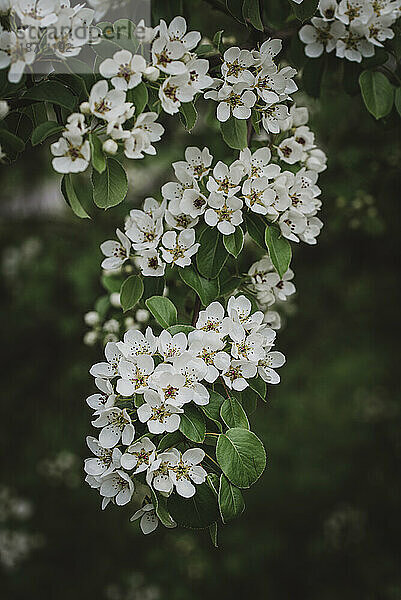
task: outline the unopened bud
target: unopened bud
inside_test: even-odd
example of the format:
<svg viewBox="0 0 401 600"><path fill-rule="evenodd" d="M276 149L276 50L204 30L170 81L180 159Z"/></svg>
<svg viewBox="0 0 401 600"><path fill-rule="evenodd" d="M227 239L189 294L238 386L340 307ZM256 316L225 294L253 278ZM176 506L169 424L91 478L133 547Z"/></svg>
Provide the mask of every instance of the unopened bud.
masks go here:
<svg viewBox="0 0 401 600"><path fill-rule="evenodd" d="M159 78L160 74L160 72L158 68L153 66L148 66L143 73L144 77L150 81L155 81Z"/></svg>
<svg viewBox="0 0 401 600"><path fill-rule="evenodd" d="M90 114L91 112L91 110L89 102L82 102L80 105L80 112L83 114Z"/></svg>
<svg viewBox="0 0 401 600"><path fill-rule="evenodd" d="M115 155L118 149L118 145L114 140L110 139L108 139L103 143L102 147L104 152L108 154Z"/></svg>

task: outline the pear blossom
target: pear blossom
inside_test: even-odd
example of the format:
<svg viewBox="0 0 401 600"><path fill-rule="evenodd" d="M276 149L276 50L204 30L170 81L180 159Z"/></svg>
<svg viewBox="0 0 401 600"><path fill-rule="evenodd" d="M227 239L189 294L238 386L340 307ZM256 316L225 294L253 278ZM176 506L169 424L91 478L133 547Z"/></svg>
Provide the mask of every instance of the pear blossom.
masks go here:
<svg viewBox="0 0 401 600"><path fill-rule="evenodd" d="M294 164L302 160L304 150L301 144L294 137L283 140L278 147L278 154L280 158L284 161L289 164Z"/></svg>
<svg viewBox="0 0 401 600"><path fill-rule="evenodd" d="M144 398L145 402L138 408L137 412L139 420L143 423L146 423L150 433L159 434L166 432L172 432L178 430L180 423L180 413L183 413L183 409L172 405L162 399L159 393L154 390L147 390L144 394Z"/></svg>
<svg viewBox="0 0 401 600"><path fill-rule="evenodd" d="M185 451L180 457L173 462L173 467L171 471L171 476L176 490L178 494L185 498L190 498L197 492L194 484L198 485L205 482L207 473L200 464L204 458L205 454L203 450L199 448L194 448Z"/></svg>
<svg viewBox="0 0 401 600"><path fill-rule="evenodd" d="M195 231L192 229L187 229L180 232L178 236L176 232L171 231L165 232L161 240L163 245L161 249L163 259L166 263L175 264L180 267L185 267L191 265L191 257L198 251L200 244L195 242Z"/></svg>
<svg viewBox="0 0 401 600"><path fill-rule="evenodd" d="M187 27L186 20L181 16L176 16L167 27L166 23L163 19L160 22L159 30L161 39L166 39L170 42L179 42L185 51L193 50L197 46L201 39L201 34L198 32L187 32Z"/></svg>
<svg viewBox="0 0 401 600"><path fill-rule="evenodd" d="M99 66L99 71L102 76L107 79L111 79L111 83L116 89L125 90L134 88L142 81L142 75L146 68L146 62L142 55L132 55L132 53L126 50L120 50L114 54L112 58L105 59Z"/></svg>
<svg viewBox="0 0 401 600"><path fill-rule="evenodd" d="M290 209L281 215L279 222L280 229L283 236L288 239L295 242L299 242L299 238L298 235L303 233L306 227L307 222L306 217L296 210Z"/></svg>
<svg viewBox="0 0 401 600"><path fill-rule="evenodd" d="M123 342L118 342L116 345L125 358L130 361L134 361L139 357L145 355L153 356L157 351L157 339L154 335L151 327L147 327L144 335L141 331L130 329L124 334Z"/></svg>
<svg viewBox="0 0 401 600"><path fill-rule="evenodd" d="M92 366L90 370L90 374L96 378L110 379L115 377L118 373L119 364L122 358L122 352L118 349L117 344L113 342L110 342L106 344L104 352L107 362L101 362L96 364Z"/></svg>
<svg viewBox="0 0 401 600"><path fill-rule="evenodd" d="M102 478L100 489L100 495L110 499L113 498L118 506L122 506L126 504L130 501L135 489L134 483L129 475L122 470L118 470L113 473L109 474Z"/></svg>
<svg viewBox="0 0 401 600"><path fill-rule="evenodd" d="M119 366L119 374L121 378L118 379L116 388L118 393L124 396L130 396L134 394L143 394L148 387L148 381L151 374L154 370L154 361L151 356L144 354L136 357L135 362L128 361L124 359L121 360Z"/></svg>
<svg viewBox="0 0 401 600"><path fill-rule="evenodd" d="M247 379L255 377L257 372L257 367L253 364L245 360L232 360L226 371L222 373L222 378L229 389L233 389L237 391L243 391L249 385Z"/></svg>
<svg viewBox="0 0 401 600"><path fill-rule="evenodd" d="M206 370L204 378L207 382L212 383L219 377L221 371L227 370L231 359L229 354L224 351L225 345L219 334L213 331L208 331L197 330L190 332L188 337L189 343L189 351L205 364Z"/></svg>
<svg viewBox="0 0 401 600"><path fill-rule="evenodd" d="M225 51L223 58L224 58L224 62L221 68L222 73L226 81L231 84L242 83L252 84L254 80L254 77L252 73L248 68L254 65L254 59L251 52L248 50L242 50L237 47L232 47Z"/></svg>
<svg viewBox="0 0 401 600"><path fill-rule="evenodd" d="M284 355L280 352L275 351L273 352L268 352L264 358L259 361L258 366L258 373L263 380L267 383L274 384L278 384L280 381L280 377L274 369L281 367L285 363L285 359Z"/></svg>
<svg viewBox="0 0 401 600"><path fill-rule="evenodd" d="M99 436L99 442L102 447L107 449L112 448L118 444L121 438L123 445L128 445L132 442L135 433L135 429L130 417L126 409L121 409L117 407L112 407L101 412L99 416L92 423L93 426L101 429Z"/></svg>
<svg viewBox="0 0 401 600"><path fill-rule="evenodd" d="M0 28L0 70L9 67L8 76L8 80L12 83L18 83L21 79L24 71L27 65L31 65L34 61L36 56L36 48L37 42L31 39L29 32L22 29L18 30L18 35L13 31L6 31Z"/></svg>
<svg viewBox="0 0 401 600"><path fill-rule="evenodd" d="M164 360L171 362L175 358L179 356L186 350L187 346L187 338L185 334L180 332L172 336L168 331L164 330L160 335L158 339L158 349L159 353L163 356Z"/></svg>
<svg viewBox="0 0 401 600"><path fill-rule="evenodd" d="M134 513L134 514L130 519L131 522L140 519L140 527L142 532L146 535L151 533L156 530L158 526L159 520L156 514L153 504L150 503L145 505L140 509Z"/></svg>
<svg viewBox="0 0 401 600"><path fill-rule="evenodd" d="M215 166L213 170L213 175L209 177L207 184L207 188L210 192L214 192L228 196L234 196L240 189L240 185L239 185L243 175L241 165L234 163L229 167L220 160Z"/></svg>
<svg viewBox="0 0 401 600"><path fill-rule="evenodd" d="M90 157L90 149L89 142L83 139L83 135L71 133L67 131L60 137L58 141L51 144L50 148L52 153L55 157L52 161L52 165L55 170L60 173L77 173L85 171L89 165Z"/></svg>
<svg viewBox="0 0 401 600"><path fill-rule="evenodd" d="M242 189L242 193L246 204L253 212L264 215L269 214L271 211L270 207L276 197L276 193L269 185L268 179L264 177L251 180L249 179L244 182Z"/></svg>
<svg viewBox="0 0 401 600"><path fill-rule="evenodd" d="M201 150L196 147L187 147L185 151L185 161L179 161L172 164L173 168L178 179L181 180L180 176L180 172L184 172L188 177L200 180L209 172L213 157L210 153L209 149L206 147Z"/></svg>
<svg viewBox="0 0 401 600"><path fill-rule="evenodd" d="M178 113L181 103L191 102L193 98L193 92L189 83L189 75L186 73L168 77L159 88L159 98L164 111L170 114Z"/></svg>
<svg viewBox="0 0 401 600"><path fill-rule="evenodd" d="M126 230L126 235L132 242L132 246L134 250L138 251L154 249L158 244L163 232L163 227L161 218L154 218L145 212L133 209L130 213L130 221L129 226Z"/></svg>
<svg viewBox="0 0 401 600"><path fill-rule="evenodd" d="M141 270L142 275L147 276L160 277L164 275L165 271L165 263L161 260L159 252L155 249L148 250L142 250L140 254L136 258L136 262L138 266Z"/></svg>
<svg viewBox="0 0 401 600"><path fill-rule="evenodd" d="M121 116L132 104L126 102L126 95L124 90L120 89L113 89L109 91L107 80L99 80L92 88L89 97L89 103L92 114L103 120L110 121Z"/></svg>
<svg viewBox="0 0 401 600"><path fill-rule="evenodd" d="M224 84L218 92L218 96L217 119L221 122L227 121L231 115L238 119L248 119L251 115L251 109L254 105L256 101L256 96L251 90L247 89L247 84L241 83L237 83L232 86L228 84Z"/></svg>
<svg viewBox="0 0 401 600"><path fill-rule="evenodd" d="M153 487L156 490L165 494L170 494L173 490L174 484L171 475L173 465L180 459L180 454L178 450L174 448L171 449L165 452L159 453L146 472L146 481L148 485Z"/></svg>
<svg viewBox="0 0 401 600"><path fill-rule="evenodd" d="M155 371L150 379L150 386L157 391L162 401L171 406L180 408L185 404L191 401L193 397L193 393L189 389L185 387L186 380L184 376L175 369L172 365L161 364L156 367Z"/></svg>
<svg viewBox="0 0 401 600"><path fill-rule="evenodd" d="M133 475L147 470L148 468L154 461L156 456L156 447L148 437L144 437L139 441L134 443L129 446L121 457L121 466L125 469L129 470L133 469Z"/></svg>
<svg viewBox="0 0 401 600"><path fill-rule="evenodd" d="M271 105L267 105L262 111L262 124L265 130L268 132L276 134L280 132L280 124L288 118L289 114L287 106L283 104L273 104Z"/></svg>
<svg viewBox="0 0 401 600"><path fill-rule="evenodd" d="M131 241L124 233L117 229L116 232L119 242L110 240L102 243L100 247L102 252L106 257L101 264L101 268L109 270L119 269L130 256L131 246Z"/></svg>
<svg viewBox="0 0 401 600"><path fill-rule="evenodd" d="M267 147L261 148L252 153L249 148L242 149L240 153L239 163L242 165L246 175L252 179L261 177L265 177L268 179L273 179L279 175L280 171L279 165L270 162L271 158L271 150Z"/></svg>
<svg viewBox="0 0 401 600"><path fill-rule="evenodd" d="M241 211L243 204L242 200L234 196L226 198L223 194L212 192L208 199L208 204L209 208L206 211L204 216L206 224L212 227L218 226L216 227L223 235L227 235L234 233L235 229L243 220L242 211Z"/></svg>
<svg viewBox="0 0 401 600"><path fill-rule="evenodd" d="M115 470L120 468L122 453L118 448L104 448L94 436L87 436L86 440L89 448L96 457L85 459L84 468L85 472L89 475L96 476L104 476Z"/></svg>
<svg viewBox="0 0 401 600"><path fill-rule="evenodd" d="M86 400L88 406L94 410L94 411L99 413L103 410L113 407L115 403L115 396L112 384L109 380L98 377L95 380L95 384L101 393L96 393L89 396Z"/></svg>
<svg viewBox="0 0 401 600"><path fill-rule="evenodd" d="M199 312L199 315L196 324L196 329L201 330L208 332L211 331L216 332L219 336L223 337L226 333L224 318L225 320L225 311L222 305L219 302L215 301L207 306L206 309Z"/></svg>

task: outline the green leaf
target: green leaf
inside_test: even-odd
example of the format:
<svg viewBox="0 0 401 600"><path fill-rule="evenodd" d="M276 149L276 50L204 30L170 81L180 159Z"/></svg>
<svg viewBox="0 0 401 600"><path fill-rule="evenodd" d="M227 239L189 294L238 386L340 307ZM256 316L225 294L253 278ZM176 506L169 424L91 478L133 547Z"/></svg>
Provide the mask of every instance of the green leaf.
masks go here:
<svg viewBox="0 0 401 600"><path fill-rule="evenodd" d="M361 73L359 79L359 83L364 102L369 112L377 119L381 118L389 114L392 108L394 100L394 88L387 78L382 72L366 70Z"/></svg>
<svg viewBox="0 0 401 600"><path fill-rule="evenodd" d="M175 431L167 434L163 436L159 443L157 448L158 452L163 452L168 449L177 446L183 439L179 431Z"/></svg>
<svg viewBox="0 0 401 600"><path fill-rule="evenodd" d="M17 154L23 151L25 147L25 144L23 140L14 134L5 129L0 128L0 144L3 150L8 156L9 154L13 155Z"/></svg>
<svg viewBox="0 0 401 600"><path fill-rule="evenodd" d="M258 377L247 380L248 381L249 387L257 393L260 398L264 401L268 400L267 399L267 387L266 383L262 378Z"/></svg>
<svg viewBox="0 0 401 600"><path fill-rule="evenodd" d="M25 112L17 111L13 111L9 113L1 124L6 126L5 128L10 131L15 135L20 138L26 143L29 139L31 135L33 127L33 123L29 109L31 107L27 107L21 110Z"/></svg>
<svg viewBox="0 0 401 600"><path fill-rule="evenodd" d="M248 233L257 244L263 249L265 249L265 236L266 222L261 215L250 212L245 214L245 220L247 228Z"/></svg>
<svg viewBox="0 0 401 600"><path fill-rule="evenodd" d="M401 87L397 87L395 91L395 101L394 101L396 109L399 115L401 116Z"/></svg>
<svg viewBox="0 0 401 600"><path fill-rule="evenodd" d="M164 526L168 528L172 528L176 527L176 523L172 518L168 511L166 498L162 496L157 494L152 488L150 488L151 492L152 502L155 509L156 514L159 518L161 522Z"/></svg>
<svg viewBox="0 0 401 600"><path fill-rule="evenodd" d="M262 22L260 12L259 0L244 0L242 11L243 13L244 19L249 21L254 27L256 29L260 31L264 31L263 23Z"/></svg>
<svg viewBox="0 0 401 600"><path fill-rule="evenodd" d="M225 30L221 30L217 32L216 33L213 38L213 43L214 45L221 54L222 50L222 38L224 31Z"/></svg>
<svg viewBox="0 0 401 600"><path fill-rule="evenodd" d="M162 296L165 285L165 281L164 277L144 277L144 290L143 299L145 300L153 296Z"/></svg>
<svg viewBox="0 0 401 600"><path fill-rule="evenodd" d="M181 526L196 529L203 529L207 528L212 524L216 522L219 517L218 509L216 499L214 494L206 482L200 485L196 485L196 491L195 495L188 499L181 496L175 493L170 496L167 503L168 510L174 520Z"/></svg>
<svg viewBox="0 0 401 600"><path fill-rule="evenodd" d="M247 146L247 121L244 119L237 119L234 117L230 117L226 122L220 122L220 127L223 139L227 145L231 148L241 150Z"/></svg>
<svg viewBox="0 0 401 600"><path fill-rule="evenodd" d="M135 108L135 117L142 113L148 102L148 90L146 84L142 82L134 88L129 91L127 99L134 104Z"/></svg>
<svg viewBox="0 0 401 600"><path fill-rule="evenodd" d="M74 214L80 218L90 218L90 217L82 205L79 195L82 195L82 188L79 186L74 186L73 182L73 178L71 174L67 174L62 177L61 183L61 191L66 201L74 212ZM77 189L80 191L77 193Z"/></svg>
<svg viewBox="0 0 401 600"><path fill-rule="evenodd" d="M192 404L189 404L184 407L184 413L180 415L181 419L179 429L184 436L196 443L201 443L205 440L206 426L205 419L202 413Z"/></svg>
<svg viewBox="0 0 401 600"><path fill-rule="evenodd" d="M206 306L218 297L220 292L218 279L209 280L201 276L194 267L179 268L179 274L183 282L185 283L195 291L199 297L203 305Z"/></svg>
<svg viewBox="0 0 401 600"><path fill-rule="evenodd" d="M104 288L110 293L119 293L123 282L123 278L119 275L112 274L108 275L103 274L101 278L101 282Z"/></svg>
<svg viewBox="0 0 401 600"><path fill-rule="evenodd" d="M320 95L321 86L326 64L326 56L324 55L317 59L308 59L305 64L303 68L302 79L306 93L310 96L317 99Z"/></svg>
<svg viewBox="0 0 401 600"><path fill-rule="evenodd" d="M266 245L269 251L269 255L276 270L281 279L288 269L291 261L292 253L291 245L287 239L282 236L280 231L278 228L271 226L267 226L265 236Z"/></svg>
<svg viewBox="0 0 401 600"><path fill-rule="evenodd" d="M172 335L174 335L178 333L184 333L187 335L196 328L190 325L184 325L178 324L170 327L166 330Z"/></svg>
<svg viewBox="0 0 401 600"><path fill-rule="evenodd" d="M64 127L59 125L56 121L48 121L43 123L36 127L32 133L31 140L32 146L36 146L44 141L49 137L54 134L58 133L64 129Z"/></svg>
<svg viewBox="0 0 401 600"><path fill-rule="evenodd" d="M246 414L240 403L238 401L234 396L230 396L225 399L220 411L221 417L228 428L232 428L239 427L249 429L249 422Z"/></svg>
<svg viewBox="0 0 401 600"><path fill-rule="evenodd" d="M179 109L180 117L186 130L190 132L195 126L197 120L198 114L195 107L193 102L182 103Z"/></svg>
<svg viewBox="0 0 401 600"><path fill-rule="evenodd" d="M223 242L226 249L230 254L236 258L241 253L244 243L244 236L241 227L236 227L235 232L229 235L223 236Z"/></svg>
<svg viewBox="0 0 401 600"><path fill-rule="evenodd" d="M266 463L266 454L262 443L254 433L243 428L231 428L224 434L220 434L216 449L216 454L217 460L224 473L232 484L240 488L248 488L257 481L265 469Z"/></svg>
<svg viewBox="0 0 401 600"><path fill-rule="evenodd" d="M292 1L290 3L297 18L303 22L307 21L314 15L316 11L318 6L319 0L303 0L302 4L298 4Z"/></svg>
<svg viewBox="0 0 401 600"><path fill-rule="evenodd" d="M212 543L215 548L218 548L218 527L217 522L213 523L209 526L209 532L211 540Z"/></svg>
<svg viewBox="0 0 401 600"><path fill-rule="evenodd" d="M226 524L232 520L241 516L245 509L245 504L241 490L231 484L231 483L223 473L220 478L220 482L218 500L221 516L224 524Z"/></svg>
<svg viewBox="0 0 401 600"><path fill-rule="evenodd" d="M232 295L233 292L241 285L242 281L241 277L233 276L231 272L228 268L223 268L219 276L220 291L220 295L223 296Z"/></svg>
<svg viewBox="0 0 401 600"><path fill-rule="evenodd" d="M201 234L199 239L200 247L196 255L197 266L200 274L207 278L212 279L217 277L228 258L220 233L217 228L207 227Z"/></svg>
<svg viewBox="0 0 401 600"><path fill-rule="evenodd" d="M76 107L78 100L77 96L73 94L69 88L57 81L45 81L29 89L22 97L24 100L28 99L43 102L47 102L58 105L66 109L71 111Z"/></svg>
<svg viewBox="0 0 401 600"><path fill-rule="evenodd" d="M134 307L138 303L141 298L143 294L144 288L142 280L138 275L132 275L126 279L123 283L121 287L120 296L120 302L124 312L126 312Z"/></svg>
<svg viewBox="0 0 401 600"><path fill-rule="evenodd" d="M228 10L234 17L235 18L242 23L244 23L242 10L242 6L243 0L225 0L226 2L226 6Z"/></svg>
<svg viewBox="0 0 401 600"><path fill-rule="evenodd" d="M224 402L224 398L218 393L212 390L209 390L209 403L206 405L202 405L201 408L206 416L211 420L217 425L219 430L222 431L222 427L220 421L220 411L221 407Z"/></svg>
<svg viewBox="0 0 401 600"><path fill-rule="evenodd" d="M121 203L127 195L128 187L128 182L126 173L124 169L118 161L114 159L107 159L106 164L106 168L102 174L94 170L92 176L92 181L94 190L93 194L94 202L100 208L107 209Z"/></svg>
<svg viewBox="0 0 401 600"><path fill-rule="evenodd" d="M100 174L104 172L106 168L106 159L103 152L102 145L101 141L96 134L89 134L89 140L91 151L91 161L94 169Z"/></svg>
<svg viewBox="0 0 401 600"><path fill-rule="evenodd" d="M154 296L146 300L145 304L156 320L163 328L167 328L171 326L176 324L177 320L177 312L176 308L172 302L167 298L160 296Z"/></svg>

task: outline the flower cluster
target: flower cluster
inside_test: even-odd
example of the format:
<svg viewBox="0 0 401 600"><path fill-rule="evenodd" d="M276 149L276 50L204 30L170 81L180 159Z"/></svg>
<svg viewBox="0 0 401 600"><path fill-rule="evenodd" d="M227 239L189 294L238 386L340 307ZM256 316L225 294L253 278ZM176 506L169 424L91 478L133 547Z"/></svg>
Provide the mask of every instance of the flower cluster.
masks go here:
<svg viewBox="0 0 401 600"><path fill-rule="evenodd" d="M71 8L69 0L19 0L12 2L6 1L1 9L6 12L11 11L11 23L16 25L9 31L0 28L0 69L9 67L8 78L10 82L15 83L20 81L26 67L31 65L37 60L49 54L63 60L77 56L85 45L99 42L100 30L92 24L94 19L95 11L80 3Z"/></svg>
<svg viewBox="0 0 401 600"><path fill-rule="evenodd" d="M293 79L297 71L290 66L278 67L274 59L281 52L283 42L279 39L271 39L264 42L259 49L250 51L236 47L229 48L224 54L221 70L222 78L215 78L213 84L213 89L205 93L205 98L210 98L218 102L217 117L219 121L225 122L232 116L237 119L249 119L253 109L266 131L277 134L280 130L280 123L288 118L289 114L286 102L291 99L290 95L298 89Z"/></svg>
<svg viewBox="0 0 401 600"><path fill-rule="evenodd" d="M340 0L320 0L318 8L321 16L312 18L311 23L303 26L299 33L300 40L305 43L305 54L312 58L320 57L324 51L330 53L335 49L337 57L359 62L364 58L372 57L375 53L375 47L382 47L385 40L394 38L394 31L390 28L401 15L401 0Z"/></svg>
<svg viewBox="0 0 401 600"><path fill-rule="evenodd" d="M195 329L187 334L183 332L172 334L166 330L156 337L149 326L144 333L136 329L127 330L121 342L105 344L105 361L94 365L90 370L99 391L88 398L87 403L94 412L93 426L100 430L98 438L88 436L87 443L94 456L85 460L86 481L103 496L103 509L111 502L125 506L131 499L135 491L135 481L148 487L142 497L152 498L152 491L168 496L174 492L187 499L196 494L196 486L205 481L207 473L201 464L206 454L200 447L186 449L182 452L174 447L158 451L159 436L178 431L187 406L193 403L201 407L208 405L210 396L208 386L220 379L229 390L243 391L249 384L248 380L259 375L266 382L276 384L280 379L275 369L286 362L281 352L272 351L276 333L263 322L263 312L252 313L251 302L244 296L229 298L226 311L219 302L213 302L199 314ZM141 518L142 528L146 534L158 524L152 504L148 502L133 518ZM190 443L183 434L184 447Z"/></svg>

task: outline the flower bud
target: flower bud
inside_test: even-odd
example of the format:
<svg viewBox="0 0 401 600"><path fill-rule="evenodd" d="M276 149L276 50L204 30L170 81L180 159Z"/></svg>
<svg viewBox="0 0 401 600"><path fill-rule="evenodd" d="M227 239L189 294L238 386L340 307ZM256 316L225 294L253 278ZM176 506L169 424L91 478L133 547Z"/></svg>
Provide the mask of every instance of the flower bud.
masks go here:
<svg viewBox="0 0 401 600"><path fill-rule="evenodd" d="M160 76L160 72L158 68L153 66L148 66L145 70L143 74L145 78L149 80L150 81L156 81L159 77Z"/></svg>
<svg viewBox="0 0 401 600"><path fill-rule="evenodd" d="M102 146L103 150L105 153L115 155L118 149L118 144L114 141L115 140L109 139L104 142Z"/></svg>
<svg viewBox="0 0 401 600"><path fill-rule="evenodd" d="M0 103L0 120L4 119L7 115L9 111L9 106L7 102L3 100L1 100Z"/></svg>
<svg viewBox="0 0 401 600"><path fill-rule="evenodd" d="M89 311L89 312L85 314L84 319L85 322L88 326L92 327L98 324L100 319L99 314L95 311Z"/></svg>
<svg viewBox="0 0 401 600"><path fill-rule="evenodd" d="M86 333L83 340L85 345L92 346L95 344L98 338L97 332L93 331L90 331Z"/></svg>
<svg viewBox="0 0 401 600"><path fill-rule="evenodd" d="M91 110L89 102L82 102L80 105L80 112L84 114L90 114L91 112Z"/></svg>
<svg viewBox="0 0 401 600"><path fill-rule="evenodd" d="M148 310L144 309L138 309L135 314L135 320L139 323L145 323L149 320L150 314Z"/></svg>
<svg viewBox="0 0 401 600"><path fill-rule="evenodd" d="M120 300L120 294L117 292L115 292L110 294L110 302L112 306L116 308L120 308L121 307Z"/></svg>

